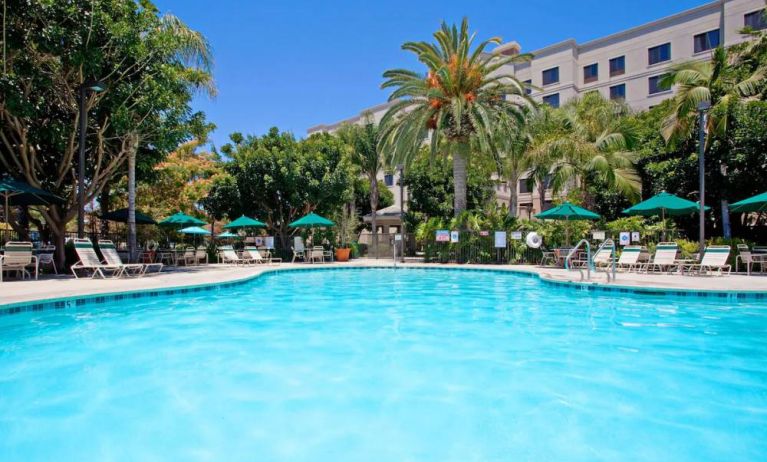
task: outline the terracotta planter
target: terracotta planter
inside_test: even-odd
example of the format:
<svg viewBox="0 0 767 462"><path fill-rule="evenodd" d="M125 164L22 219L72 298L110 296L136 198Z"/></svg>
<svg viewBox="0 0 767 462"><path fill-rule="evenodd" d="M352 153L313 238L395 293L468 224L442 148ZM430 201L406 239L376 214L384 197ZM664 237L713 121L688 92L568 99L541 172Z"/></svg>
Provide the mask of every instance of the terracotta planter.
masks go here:
<svg viewBox="0 0 767 462"><path fill-rule="evenodd" d="M349 260L351 251L351 248L339 248L335 249L335 260L337 261L344 262Z"/></svg>

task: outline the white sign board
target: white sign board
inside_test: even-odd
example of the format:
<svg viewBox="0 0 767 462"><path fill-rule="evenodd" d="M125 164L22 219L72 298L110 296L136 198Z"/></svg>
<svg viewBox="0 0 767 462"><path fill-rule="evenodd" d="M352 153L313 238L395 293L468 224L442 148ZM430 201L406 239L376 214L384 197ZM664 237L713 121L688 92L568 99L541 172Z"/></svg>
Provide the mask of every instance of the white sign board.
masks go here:
<svg viewBox="0 0 767 462"><path fill-rule="evenodd" d="M264 239L262 236L259 236L255 237L255 245L258 247L262 247L264 244Z"/></svg>
<svg viewBox="0 0 767 462"><path fill-rule="evenodd" d="M638 232L632 232L631 237L631 241L636 243L640 242L640 233Z"/></svg>
<svg viewBox="0 0 767 462"><path fill-rule="evenodd" d="M520 231L513 231L511 234L511 239L514 240L522 240L522 232Z"/></svg>
<svg viewBox="0 0 767 462"><path fill-rule="evenodd" d="M450 234L448 230L437 230L435 240L438 242L449 242L450 240Z"/></svg>
<svg viewBox="0 0 767 462"><path fill-rule="evenodd" d="M497 248L506 248L507 237L507 233L504 231L495 231L494 237L494 247Z"/></svg>
<svg viewBox="0 0 767 462"><path fill-rule="evenodd" d="M455 243L459 242L459 232L457 231L451 231L450 234L450 241L451 243Z"/></svg>
<svg viewBox="0 0 767 462"><path fill-rule="evenodd" d="M619 239L619 243L621 246L625 246L630 244L630 233L628 232L620 232Z"/></svg>
<svg viewBox="0 0 767 462"><path fill-rule="evenodd" d="M266 248L270 249L274 249L274 237L272 236L266 236L264 239L264 243Z"/></svg>
<svg viewBox="0 0 767 462"><path fill-rule="evenodd" d="M396 241L402 241L402 234L395 234L394 239Z"/></svg>
<svg viewBox="0 0 767 462"><path fill-rule="evenodd" d="M592 234L593 239L596 240L605 240L606 236L606 235L605 231L593 231Z"/></svg>

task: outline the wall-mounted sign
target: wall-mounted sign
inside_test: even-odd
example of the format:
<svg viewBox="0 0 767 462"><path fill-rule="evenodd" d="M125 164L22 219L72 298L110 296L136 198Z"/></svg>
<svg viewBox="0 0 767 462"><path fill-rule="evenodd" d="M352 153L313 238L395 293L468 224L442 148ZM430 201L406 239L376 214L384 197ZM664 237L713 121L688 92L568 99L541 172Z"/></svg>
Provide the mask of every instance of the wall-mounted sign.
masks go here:
<svg viewBox="0 0 767 462"><path fill-rule="evenodd" d="M451 231L450 236L450 241L451 243L455 243L459 242L459 232L457 231Z"/></svg>
<svg viewBox="0 0 767 462"><path fill-rule="evenodd" d="M494 247L497 248L506 248L507 242L507 233L504 231L495 231L494 240Z"/></svg>
<svg viewBox="0 0 767 462"><path fill-rule="evenodd" d="M513 231L511 234L511 239L514 240L522 240L522 237L523 235L521 231Z"/></svg>
<svg viewBox="0 0 767 462"><path fill-rule="evenodd" d="M620 232L619 237L619 243L621 246L625 246L630 244L630 233L628 232Z"/></svg>
<svg viewBox="0 0 767 462"><path fill-rule="evenodd" d="M632 232L631 237L631 241L634 242L640 242L640 233L638 232Z"/></svg>
<svg viewBox="0 0 767 462"><path fill-rule="evenodd" d="M450 234L448 230L437 230L435 240L438 242L449 242L450 240Z"/></svg>

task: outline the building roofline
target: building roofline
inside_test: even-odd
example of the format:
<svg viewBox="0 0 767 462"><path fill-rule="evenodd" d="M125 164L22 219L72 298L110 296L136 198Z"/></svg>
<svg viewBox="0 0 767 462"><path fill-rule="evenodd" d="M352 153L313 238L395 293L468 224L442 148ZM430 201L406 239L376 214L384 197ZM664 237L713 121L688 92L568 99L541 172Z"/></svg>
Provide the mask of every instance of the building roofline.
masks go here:
<svg viewBox="0 0 767 462"><path fill-rule="evenodd" d="M329 124L319 124L308 128L306 133L311 134L317 132L334 130L345 124L352 124L362 119L367 113L380 111L388 108L397 102L399 100L393 100L364 109L354 116Z"/></svg>
<svg viewBox="0 0 767 462"><path fill-rule="evenodd" d="M706 12L712 9L717 9L721 7L721 0L717 0L658 19L624 30L605 36L590 40L580 44L571 38L531 51L535 58L542 56L564 47L569 46L577 48L578 52L583 51L584 48L596 48L603 44L607 44L616 40L633 35L640 34L646 30L661 27L687 16ZM731 1L729 0L722 0L725 2Z"/></svg>

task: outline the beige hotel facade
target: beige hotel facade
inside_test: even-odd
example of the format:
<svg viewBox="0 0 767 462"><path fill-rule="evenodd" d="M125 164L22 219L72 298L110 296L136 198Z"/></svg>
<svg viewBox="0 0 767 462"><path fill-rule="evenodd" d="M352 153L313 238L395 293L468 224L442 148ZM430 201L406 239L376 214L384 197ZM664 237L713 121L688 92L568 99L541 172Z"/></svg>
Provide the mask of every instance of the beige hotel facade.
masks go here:
<svg viewBox="0 0 767 462"><path fill-rule="evenodd" d="M647 110L673 95L674 89L664 89L658 85L660 78L675 64L686 61L710 59L712 49L720 45L731 46L748 39L740 32L747 26L753 29L767 28L762 15L765 5L764 0L719 0L604 37L582 43L569 39L530 52L535 57L529 62L511 65L506 70L521 81L530 83L538 89L530 93L535 100L557 106L576 96L592 91L597 91L607 98L623 100L635 110ZM361 123L367 114L378 122L390 105L382 104L361 111L358 115L332 124L312 126L307 133L332 132L344 123ZM519 216L527 217L538 212L539 202L537 191L528 191L523 179L517 186L519 193ZM500 183L495 187L498 202L508 203L509 197L508 185ZM494 51L506 54L520 52L521 47L514 41L502 45Z"/></svg>

